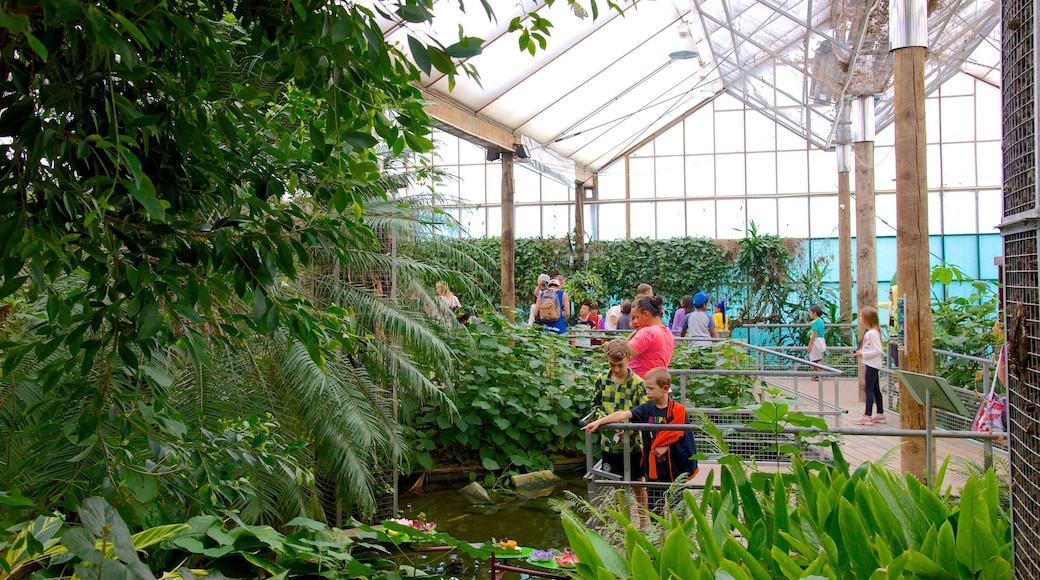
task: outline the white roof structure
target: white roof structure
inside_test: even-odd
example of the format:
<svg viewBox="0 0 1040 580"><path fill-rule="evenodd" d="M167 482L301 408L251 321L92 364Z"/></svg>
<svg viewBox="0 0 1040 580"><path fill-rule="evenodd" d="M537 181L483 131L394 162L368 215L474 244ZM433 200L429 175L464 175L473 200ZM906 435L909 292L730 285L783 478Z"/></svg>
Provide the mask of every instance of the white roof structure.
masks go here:
<svg viewBox="0 0 1040 580"><path fill-rule="evenodd" d="M496 20L490 20L478 0L469 0L463 13L459 0L436 1L432 25L418 25L399 19L382 21L384 35L408 53L407 36L453 44L460 31L485 39L483 53L465 61L479 72L479 80L458 76L451 91L447 77L437 73L421 78L421 86L430 94L517 136L531 150L544 150L571 161L583 172L595 172L650 140L719 94L728 93L819 148L832 148L838 124L852 96L877 95L876 122L879 130L892 123L892 61L888 37L888 0L637 0L621 3L622 14L598 1L599 14L593 19L589 2L557 2L550 8L540 1L494 2ZM997 0L928 0L929 45L924 82L929 93L955 74L1000 20ZM534 12L553 23L545 48L532 54L518 50L517 34L508 30L512 19L529 19ZM392 13L394 0L370 0ZM678 49L686 58L671 58Z"/></svg>

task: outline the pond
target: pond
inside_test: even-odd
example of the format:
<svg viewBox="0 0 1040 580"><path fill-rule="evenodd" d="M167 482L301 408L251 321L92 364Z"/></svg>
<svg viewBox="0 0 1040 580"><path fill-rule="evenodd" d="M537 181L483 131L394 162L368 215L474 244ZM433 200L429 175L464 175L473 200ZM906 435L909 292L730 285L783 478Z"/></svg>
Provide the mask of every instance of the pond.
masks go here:
<svg viewBox="0 0 1040 580"><path fill-rule="evenodd" d="M558 550L568 547L560 516L549 504L549 498L566 501L568 491L582 497L586 497L587 489L586 482L579 476L567 475L556 484L551 496L521 500L516 500L509 496L495 496L496 503L488 505L473 505L458 491L465 483L440 485L421 494L414 494L401 497L400 506L403 517L436 522L438 532L447 532L454 538L476 543L505 538L516 540L519 545L542 549L554 548ZM471 579L491 579L490 561L474 561L464 554L420 553L413 556L416 560L413 565L431 573L443 574L444 578ZM508 573L503 578L528 578L524 574Z"/></svg>

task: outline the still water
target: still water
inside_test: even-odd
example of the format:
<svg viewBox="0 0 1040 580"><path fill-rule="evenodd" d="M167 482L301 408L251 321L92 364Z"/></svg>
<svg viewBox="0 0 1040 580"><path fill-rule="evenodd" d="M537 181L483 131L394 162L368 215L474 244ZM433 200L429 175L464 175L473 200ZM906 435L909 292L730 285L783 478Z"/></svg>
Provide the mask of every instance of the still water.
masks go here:
<svg viewBox="0 0 1040 580"><path fill-rule="evenodd" d="M482 542L506 538L516 540L519 545L542 549L554 548L561 551L568 546L559 515L549 504L549 498L567 501L566 491L585 497L587 490L585 481L578 477L569 477L558 481L551 496L517 501L508 496L500 496L492 505L473 505L457 491L466 483L438 487L423 494L415 494L401 497L399 504L403 517L436 522L438 532L446 532L458 539L473 542ZM431 573L443 574L444 578L471 579L491 579L490 562L475 562L463 554L432 554L415 554L414 565ZM528 578L525 574L507 573L504 578Z"/></svg>

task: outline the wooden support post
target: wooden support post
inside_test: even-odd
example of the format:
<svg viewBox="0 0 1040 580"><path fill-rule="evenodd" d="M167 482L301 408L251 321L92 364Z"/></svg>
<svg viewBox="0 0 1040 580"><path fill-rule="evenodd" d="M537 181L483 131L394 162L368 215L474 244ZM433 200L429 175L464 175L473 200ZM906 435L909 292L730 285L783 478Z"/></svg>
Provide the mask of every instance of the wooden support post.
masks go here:
<svg viewBox="0 0 1040 580"><path fill-rule="evenodd" d="M926 48L922 46L908 46L894 50L894 98L897 234L897 257L898 293L906 298L904 334L906 349L900 356L899 365L901 369L930 375L934 373L933 332L930 302L930 280L927 173L926 156L925 91L924 80ZM901 451L902 470L922 479L927 471L924 438L903 437ZM926 424L925 409L916 403L906 388L901 386L900 399L901 428L906 429L924 429Z"/></svg>
<svg viewBox="0 0 1040 580"><path fill-rule="evenodd" d="M575 197L575 263L576 269L580 269L583 265L585 251L584 234L584 199L585 189L584 182L575 179L574 185Z"/></svg>
<svg viewBox="0 0 1040 580"><path fill-rule="evenodd" d="M839 322L845 324L852 323L852 261L851 238L851 201L849 171L838 173L838 190L839 212L838 220L839 242L839 264ZM851 339L852 330L845 334L847 339Z"/></svg>
<svg viewBox="0 0 1040 580"><path fill-rule="evenodd" d="M515 216L514 205L515 184L514 179L514 154L510 151L501 153L502 165L501 198L502 215L501 248L501 304L503 313L509 321L513 321L516 304L515 287L515 239L514 220Z"/></svg>
<svg viewBox="0 0 1040 580"><path fill-rule="evenodd" d="M856 200L857 230L856 240L857 278L856 292L858 308L877 305L877 265L876 242L876 222L874 180L874 141L855 141ZM865 375L862 360L858 359L859 374L858 392L860 401L865 401ZM862 336L865 330L860 323L857 335Z"/></svg>

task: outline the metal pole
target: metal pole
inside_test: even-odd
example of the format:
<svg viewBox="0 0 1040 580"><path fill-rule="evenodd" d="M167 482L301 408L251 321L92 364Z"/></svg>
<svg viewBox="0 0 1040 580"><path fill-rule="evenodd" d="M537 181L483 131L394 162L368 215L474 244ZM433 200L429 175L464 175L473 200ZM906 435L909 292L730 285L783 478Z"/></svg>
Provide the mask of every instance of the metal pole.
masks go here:
<svg viewBox="0 0 1040 580"><path fill-rule="evenodd" d="M930 390L926 390L925 394L926 424L926 450L927 472L927 480L929 484L934 483L933 476L933 444L934 446L932 430L933 415L932 411Z"/></svg>

